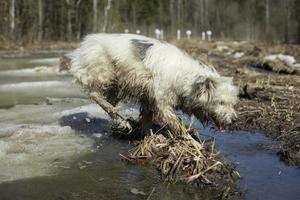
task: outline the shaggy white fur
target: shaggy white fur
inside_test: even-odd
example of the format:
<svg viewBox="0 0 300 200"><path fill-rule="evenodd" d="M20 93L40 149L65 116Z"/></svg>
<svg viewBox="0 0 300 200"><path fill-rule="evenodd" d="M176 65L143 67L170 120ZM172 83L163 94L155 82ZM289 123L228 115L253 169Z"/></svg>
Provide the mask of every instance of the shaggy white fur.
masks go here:
<svg viewBox="0 0 300 200"><path fill-rule="evenodd" d="M175 112L177 108L188 114L194 114L198 119L205 120L211 118L222 124L227 124L232 122L236 115L233 107L237 100L237 89L232 82L232 78L223 77L219 75L215 69L211 66L195 60L185 53L174 46L170 44L143 36L130 34L93 34L86 37L79 48L70 54L72 62L70 71L77 79L80 84L90 93L92 98L114 119L121 120L114 109L119 100L126 98L141 103L142 109L142 118L152 121L153 114L159 123L168 125L172 132L180 132L180 122ZM143 120L145 129L149 129L149 124ZM127 122L121 126L130 126Z"/></svg>

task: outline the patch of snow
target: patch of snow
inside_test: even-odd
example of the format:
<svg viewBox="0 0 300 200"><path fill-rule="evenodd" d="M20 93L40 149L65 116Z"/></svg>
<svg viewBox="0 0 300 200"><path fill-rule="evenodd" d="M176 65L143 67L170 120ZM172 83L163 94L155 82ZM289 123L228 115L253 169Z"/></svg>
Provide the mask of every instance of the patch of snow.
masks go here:
<svg viewBox="0 0 300 200"><path fill-rule="evenodd" d="M61 116L66 116L78 113L84 113L82 112L88 113L90 118L99 117L97 118L107 119L108 121L109 117L106 113L99 105L95 104L89 104L81 106L59 112L55 114Z"/></svg>
<svg viewBox="0 0 300 200"><path fill-rule="evenodd" d="M30 60L30 63L35 63L33 64L40 63L45 63L54 64L59 62L59 57L54 57L56 58L48 58L34 59Z"/></svg>
<svg viewBox="0 0 300 200"><path fill-rule="evenodd" d="M218 45L217 48L218 51L225 52L229 52L233 53L233 50L227 46L223 45Z"/></svg>
<svg viewBox="0 0 300 200"><path fill-rule="evenodd" d="M59 72L59 68L57 66L51 67L42 66L38 67L24 69L10 70L1 70L0 72L0 76L39 76L44 75L42 76L53 75L64 75L67 73L65 72Z"/></svg>
<svg viewBox="0 0 300 200"><path fill-rule="evenodd" d="M245 53L243 52L235 52L233 55L234 58L237 59L242 57L242 55L243 57Z"/></svg>
<svg viewBox="0 0 300 200"><path fill-rule="evenodd" d="M28 88L32 89L44 87L51 87L55 88L60 87L65 87L66 85L70 85L70 83L62 81L37 81L33 82L22 82L18 83L4 84L0 85L0 90L7 90L20 89L24 89Z"/></svg>
<svg viewBox="0 0 300 200"><path fill-rule="evenodd" d="M297 63L293 65L295 66L293 67L300 68L300 63Z"/></svg>
<svg viewBox="0 0 300 200"><path fill-rule="evenodd" d="M278 60L279 60L285 63L289 66L293 67L300 66L298 65L300 64L296 63L296 59L292 56L281 54L274 54L266 56L264 58L265 61L268 61L272 62Z"/></svg>
<svg viewBox="0 0 300 200"><path fill-rule="evenodd" d="M14 125L6 125L0 129L0 155L0 182L10 181L18 179L40 176L50 175L56 172L60 165L67 166L70 161L92 150L93 143L91 139L81 135L76 134L69 126L62 127L56 124L48 125Z"/></svg>
<svg viewBox="0 0 300 200"><path fill-rule="evenodd" d="M0 105L2 106L6 105L27 104L33 104L38 103L44 101L47 97L64 98L62 97L77 98L86 98L86 94L84 94L82 90L77 86L68 81L35 81L31 82L8 83L0 85Z"/></svg>
<svg viewBox="0 0 300 200"><path fill-rule="evenodd" d="M248 41L233 41L232 44L235 45L241 45L249 43Z"/></svg>

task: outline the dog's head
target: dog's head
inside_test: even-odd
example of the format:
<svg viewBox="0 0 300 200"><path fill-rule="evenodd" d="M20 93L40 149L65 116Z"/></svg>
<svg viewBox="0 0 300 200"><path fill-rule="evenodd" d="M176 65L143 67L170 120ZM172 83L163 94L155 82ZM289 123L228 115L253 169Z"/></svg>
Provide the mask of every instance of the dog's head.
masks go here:
<svg viewBox="0 0 300 200"><path fill-rule="evenodd" d="M210 121L214 123L218 128L222 129L222 127L231 124L236 120L237 116L234 107L237 101L238 88L233 85L232 78L224 77L206 77L200 76L193 84L191 94L193 107L193 113L203 122Z"/></svg>

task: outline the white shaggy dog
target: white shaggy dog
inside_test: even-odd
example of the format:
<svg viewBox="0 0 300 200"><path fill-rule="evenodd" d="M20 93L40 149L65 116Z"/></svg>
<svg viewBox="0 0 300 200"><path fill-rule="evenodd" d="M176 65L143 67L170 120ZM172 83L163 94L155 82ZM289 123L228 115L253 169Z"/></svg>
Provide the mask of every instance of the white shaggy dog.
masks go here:
<svg viewBox="0 0 300 200"><path fill-rule="evenodd" d="M180 109L189 115L194 114L198 119L203 120L211 119L219 125L232 123L236 116L234 106L237 100L237 89L232 82L232 78L221 77L213 67L195 60L174 46L170 44L143 36L130 34L93 34L86 37L79 48L70 54L71 62L71 73L75 76L78 81L88 92L91 98L97 102L110 116L119 126L118 128L124 132L131 133L131 125L116 112L115 105L122 99L127 98L141 104L142 127L144 132L151 128L153 118L162 125L167 125L170 130L175 133L180 132L180 121L176 114L175 110Z"/></svg>

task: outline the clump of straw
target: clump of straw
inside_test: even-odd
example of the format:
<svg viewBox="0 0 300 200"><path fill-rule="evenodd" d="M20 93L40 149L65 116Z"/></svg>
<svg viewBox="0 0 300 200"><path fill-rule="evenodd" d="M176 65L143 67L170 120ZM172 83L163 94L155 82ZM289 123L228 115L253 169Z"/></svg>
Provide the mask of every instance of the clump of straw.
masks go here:
<svg viewBox="0 0 300 200"><path fill-rule="evenodd" d="M174 136L168 131L161 133L151 134L145 137L143 141L138 142L137 146L130 150L128 156L122 156L127 160L133 162L149 162L154 164L160 172L164 180L171 182L175 182L196 183L202 185L211 185L218 186L227 182L233 183L239 175L232 166L223 163L217 159L218 155L214 150L214 142L209 145L201 141L197 141L190 135L188 130L184 128L184 134Z"/></svg>

